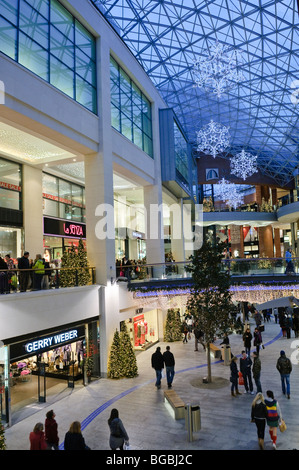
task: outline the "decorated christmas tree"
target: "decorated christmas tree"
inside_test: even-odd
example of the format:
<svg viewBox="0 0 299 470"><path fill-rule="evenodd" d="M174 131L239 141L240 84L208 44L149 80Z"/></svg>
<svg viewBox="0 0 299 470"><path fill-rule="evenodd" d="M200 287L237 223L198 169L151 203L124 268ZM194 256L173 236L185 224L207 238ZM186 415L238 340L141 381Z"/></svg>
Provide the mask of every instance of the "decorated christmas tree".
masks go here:
<svg viewBox="0 0 299 470"><path fill-rule="evenodd" d="M108 363L108 377L114 379L118 379L123 377L123 364L121 352L121 346L120 335L118 331L116 330L114 334L114 336L110 351L110 353Z"/></svg>
<svg viewBox="0 0 299 470"><path fill-rule="evenodd" d="M0 450L6 450L6 445L5 434L4 427L0 421Z"/></svg>
<svg viewBox="0 0 299 470"><path fill-rule="evenodd" d="M72 287L78 285L86 285L90 283L90 275L89 264L87 258L87 254L82 240L80 238L77 251L73 244L69 250L65 251L61 259L60 282L60 287ZM74 268L72 269L63 269L65 268Z"/></svg>
<svg viewBox="0 0 299 470"><path fill-rule="evenodd" d="M167 314L165 326L164 339L165 343L166 342L180 341L182 338L182 333L181 328L182 324L180 318L180 313L179 309L168 309Z"/></svg>
<svg viewBox="0 0 299 470"><path fill-rule="evenodd" d="M121 328L120 339L120 350L121 358L123 365L123 373L124 377L128 378L132 378L138 376L138 370L136 357L133 348L127 329L126 325L127 324L123 323Z"/></svg>
<svg viewBox="0 0 299 470"><path fill-rule="evenodd" d="M89 265L86 252L83 241L82 239L79 240L78 249L76 263L76 264L78 268L78 285L87 285L89 284L91 279L90 274Z"/></svg>

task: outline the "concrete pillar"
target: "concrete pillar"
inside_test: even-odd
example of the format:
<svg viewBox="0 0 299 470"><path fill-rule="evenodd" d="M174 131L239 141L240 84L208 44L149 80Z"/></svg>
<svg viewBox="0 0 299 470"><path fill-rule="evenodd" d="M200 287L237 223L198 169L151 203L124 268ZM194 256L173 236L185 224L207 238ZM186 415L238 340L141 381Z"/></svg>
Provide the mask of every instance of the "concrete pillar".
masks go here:
<svg viewBox="0 0 299 470"><path fill-rule="evenodd" d="M23 223L25 235L24 247L24 251L28 251L30 254L29 258L34 260L37 253L43 255L43 209L42 186L42 170L27 165L23 165L23 189L22 193L23 203Z"/></svg>

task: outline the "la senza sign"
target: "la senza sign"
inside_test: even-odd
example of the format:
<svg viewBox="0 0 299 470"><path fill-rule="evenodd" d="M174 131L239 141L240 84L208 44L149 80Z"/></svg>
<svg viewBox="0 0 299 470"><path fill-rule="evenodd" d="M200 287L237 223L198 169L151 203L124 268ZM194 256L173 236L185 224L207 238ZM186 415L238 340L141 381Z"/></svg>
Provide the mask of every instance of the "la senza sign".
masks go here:
<svg viewBox="0 0 299 470"><path fill-rule="evenodd" d="M85 224L59 219L50 218L45 216L43 220L44 226L44 235L51 235L68 238L86 238L86 226Z"/></svg>
<svg viewBox="0 0 299 470"><path fill-rule="evenodd" d="M25 352L30 353L37 352L41 350L57 347L63 343L75 341L78 337L78 330L74 329L66 332L59 333L54 335L41 338L25 344Z"/></svg>

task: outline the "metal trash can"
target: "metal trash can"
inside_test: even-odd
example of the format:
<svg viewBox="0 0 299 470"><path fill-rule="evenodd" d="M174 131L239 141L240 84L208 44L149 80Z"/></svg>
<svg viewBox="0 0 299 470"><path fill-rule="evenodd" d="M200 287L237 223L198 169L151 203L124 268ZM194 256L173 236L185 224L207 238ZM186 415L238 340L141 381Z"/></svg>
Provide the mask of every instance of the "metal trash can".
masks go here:
<svg viewBox="0 0 299 470"><path fill-rule="evenodd" d="M198 405L192 405L188 404L185 408L185 425L186 429L192 433L192 432L196 432L200 430L201 428L201 423L200 406Z"/></svg>
<svg viewBox="0 0 299 470"><path fill-rule="evenodd" d="M229 366L231 361L231 349L229 345L223 345L222 348L222 360L224 361L224 365L227 366Z"/></svg>

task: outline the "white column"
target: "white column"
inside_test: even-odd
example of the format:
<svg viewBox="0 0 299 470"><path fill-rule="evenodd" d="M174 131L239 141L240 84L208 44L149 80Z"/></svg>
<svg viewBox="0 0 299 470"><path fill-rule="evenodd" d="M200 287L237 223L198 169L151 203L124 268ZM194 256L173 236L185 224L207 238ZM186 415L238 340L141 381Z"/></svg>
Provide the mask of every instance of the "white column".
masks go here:
<svg viewBox="0 0 299 470"><path fill-rule="evenodd" d="M23 165L23 186L22 190L23 208L23 223L25 235L24 246L24 251L28 251L30 253L29 258L34 260L37 253L43 255L43 210L42 187L42 170L27 165Z"/></svg>

